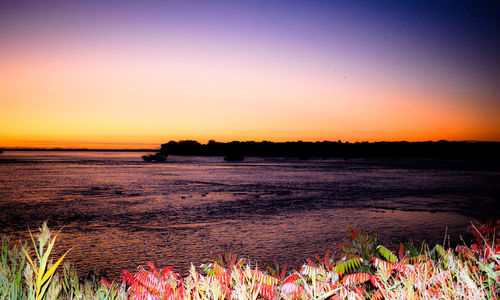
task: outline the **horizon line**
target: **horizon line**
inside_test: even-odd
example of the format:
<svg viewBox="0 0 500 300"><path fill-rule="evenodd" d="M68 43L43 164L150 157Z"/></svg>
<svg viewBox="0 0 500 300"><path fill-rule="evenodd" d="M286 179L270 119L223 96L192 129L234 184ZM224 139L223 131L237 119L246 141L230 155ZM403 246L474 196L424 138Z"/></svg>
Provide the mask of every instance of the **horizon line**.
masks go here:
<svg viewBox="0 0 500 300"><path fill-rule="evenodd" d="M179 140L171 140L167 142L159 144L157 147L151 148L106 148L84 147L66 147L62 146L48 147L4 147L0 146L0 150L9 151L120 151L141 152L156 151L160 150L161 145L171 142L176 142L178 143L188 141L196 142L202 145L207 145L212 141L218 143L230 143L234 142L245 143L251 142L258 143L267 142L279 144L280 143L322 143L327 142L331 143L354 144L367 143L371 144L380 143L436 143L440 142L457 143L500 143L500 141L474 140L429 140L409 141L405 140L391 141L382 140L378 141L354 141L356 142L338 140L306 141L299 140L291 141L277 142L265 140L258 141L248 140L240 141L236 140L227 142L218 142L212 139L211 139L205 143L201 143L196 140L188 139L183 139ZM146 145L143 143L136 144L132 143L124 143L130 146L133 145ZM102 144L122 144L120 143L99 143Z"/></svg>

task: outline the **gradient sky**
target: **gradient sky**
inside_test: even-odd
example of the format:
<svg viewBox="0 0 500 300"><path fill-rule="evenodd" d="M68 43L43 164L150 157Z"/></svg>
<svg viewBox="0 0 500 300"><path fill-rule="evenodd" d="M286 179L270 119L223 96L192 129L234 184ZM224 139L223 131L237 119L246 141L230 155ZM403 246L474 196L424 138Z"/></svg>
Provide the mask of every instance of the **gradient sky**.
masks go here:
<svg viewBox="0 0 500 300"><path fill-rule="evenodd" d="M480 140L500 141L500 12L498 4L459 3L455 1L330 1L249 1L243 2L181 1L163 3L144 1L32 1L1 1L0 9L0 147L58 146L67 147L150 147L170 140L193 139L200 141L263 140L279 141L294 140L314 141L321 140L365 141Z"/></svg>

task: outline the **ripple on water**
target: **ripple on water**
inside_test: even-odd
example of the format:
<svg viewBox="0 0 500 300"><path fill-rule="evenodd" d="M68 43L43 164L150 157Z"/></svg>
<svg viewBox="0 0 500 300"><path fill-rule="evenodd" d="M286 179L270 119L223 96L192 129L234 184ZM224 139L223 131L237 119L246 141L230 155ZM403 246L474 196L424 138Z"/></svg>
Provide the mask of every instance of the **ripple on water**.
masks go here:
<svg viewBox="0 0 500 300"><path fill-rule="evenodd" d="M191 262L198 264L209 260L211 251L228 250L258 261L261 266L266 259L275 258L293 265L300 264L303 258L333 250L345 234L347 227L377 231L387 243L391 237L425 239L431 242L442 241L445 228L455 240L471 218L488 212L498 215L499 170L459 162L419 160L310 160L306 162L281 158L252 158L242 164L227 164L219 157L169 157L168 164L145 164L140 159L141 153L81 153L47 152L39 153L7 152L1 155L0 169L0 232L27 238L27 227L34 228L47 219L52 228L64 227L56 249L57 254L73 246L69 257L83 273L95 268L117 275L123 267L131 269L148 261L187 268Z"/></svg>

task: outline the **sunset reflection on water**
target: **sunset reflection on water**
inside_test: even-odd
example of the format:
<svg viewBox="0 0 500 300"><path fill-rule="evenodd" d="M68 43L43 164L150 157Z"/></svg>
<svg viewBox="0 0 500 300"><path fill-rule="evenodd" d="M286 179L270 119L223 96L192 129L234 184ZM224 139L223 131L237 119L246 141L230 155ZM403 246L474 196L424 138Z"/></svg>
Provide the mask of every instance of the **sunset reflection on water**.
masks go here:
<svg viewBox="0 0 500 300"><path fill-rule="evenodd" d="M170 157L166 164L145 164L140 159L141 153L6 152L1 156L0 171L0 232L27 238L27 228L37 228L45 219L54 230L63 227L56 251L72 248L69 258L84 274L94 267L115 276L124 268L132 269L151 260L161 266L189 267L191 262L197 265L210 260L211 252L230 251L261 265L268 259L277 258L280 262L298 265L307 257L335 250L349 227L379 232L382 240L388 244L391 238L426 239L429 243L442 242L446 228L456 242L469 221L499 200L494 192L499 189L498 172L485 168L460 168L461 162L443 162L428 160L308 160L269 158L248 158L242 163L225 163L221 157Z"/></svg>

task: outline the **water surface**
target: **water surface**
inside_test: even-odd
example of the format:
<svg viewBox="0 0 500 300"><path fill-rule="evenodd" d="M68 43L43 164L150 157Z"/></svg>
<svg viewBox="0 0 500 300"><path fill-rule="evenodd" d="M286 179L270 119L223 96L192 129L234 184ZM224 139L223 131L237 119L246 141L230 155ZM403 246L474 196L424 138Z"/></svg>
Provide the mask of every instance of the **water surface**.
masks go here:
<svg viewBox="0 0 500 300"><path fill-rule="evenodd" d="M191 262L196 265L209 260L213 251L229 250L261 264L271 257L297 266L306 257L335 250L349 226L378 232L387 243L390 238L426 239L431 242L442 242L446 227L456 241L471 218L487 215L499 216L500 183L498 161L484 161L417 159L326 159L311 159L306 161L290 158L246 158L244 162L234 163L223 162L222 157L192 157L170 156L167 163L143 163L138 152L24 152L6 151L0 158L0 232L26 238L28 226L34 229L47 219L51 228L63 228L57 251L73 247L69 257L83 274L94 267L115 276L124 268L132 269L151 260L162 266L188 267Z"/></svg>

